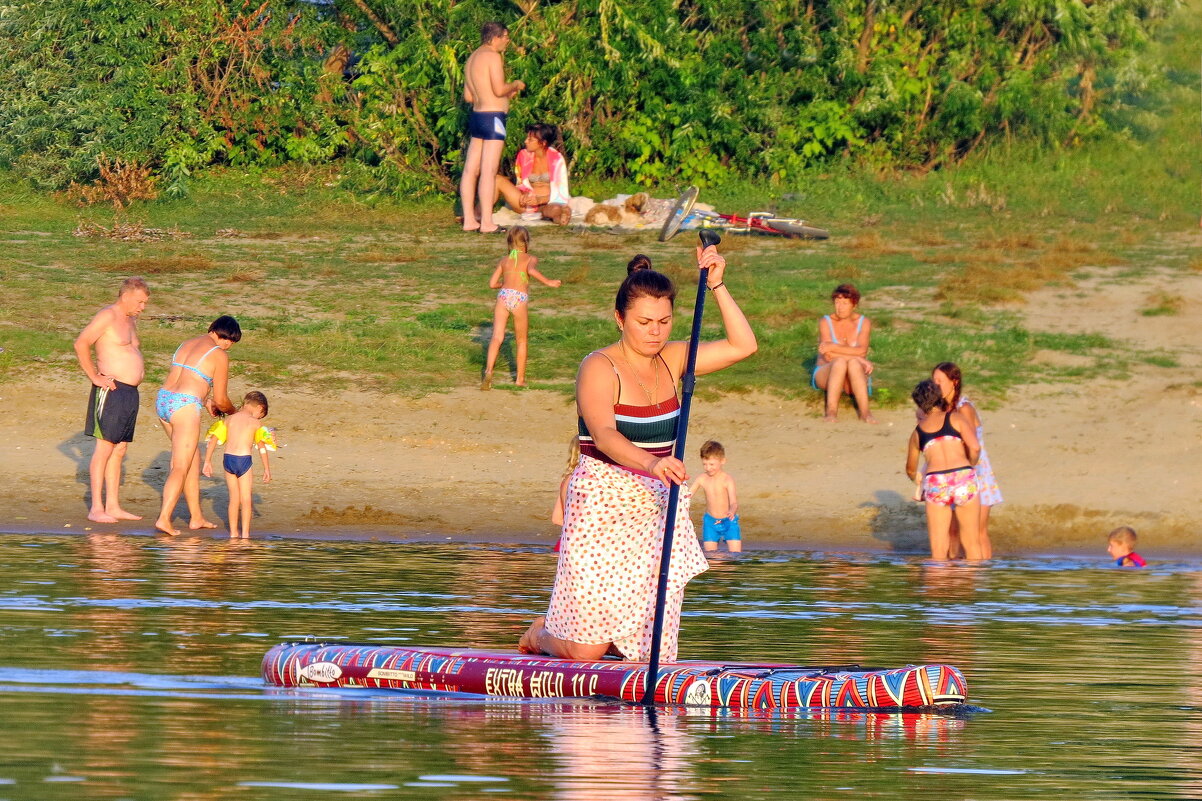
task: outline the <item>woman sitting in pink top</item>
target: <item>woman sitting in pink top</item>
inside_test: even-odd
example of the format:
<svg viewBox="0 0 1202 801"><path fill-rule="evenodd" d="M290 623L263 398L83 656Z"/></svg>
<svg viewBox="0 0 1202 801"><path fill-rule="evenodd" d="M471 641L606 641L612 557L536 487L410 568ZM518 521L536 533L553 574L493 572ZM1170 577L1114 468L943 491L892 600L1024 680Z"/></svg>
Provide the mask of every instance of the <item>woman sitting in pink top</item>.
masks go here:
<svg viewBox="0 0 1202 801"><path fill-rule="evenodd" d="M570 199L566 161L562 154L552 146L559 134L555 126L542 123L527 125L524 148L518 152L515 165L516 184L502 175L497 178L498 195L504 197L506 204L515 211L539 216L564 226L571 220L571 210L567 204Z"/></svg>

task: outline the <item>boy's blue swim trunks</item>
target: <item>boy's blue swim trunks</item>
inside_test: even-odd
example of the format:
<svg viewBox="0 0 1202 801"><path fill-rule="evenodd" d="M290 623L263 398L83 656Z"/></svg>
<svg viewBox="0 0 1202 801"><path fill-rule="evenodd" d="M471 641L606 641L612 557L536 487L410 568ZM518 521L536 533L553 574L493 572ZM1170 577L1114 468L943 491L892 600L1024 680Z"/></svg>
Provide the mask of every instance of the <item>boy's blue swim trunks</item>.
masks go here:
<svg viewBox="0 0 1202 801"><path fill-rule="evenodd" d="M703 519L703 542L712 543L718 543L724 541L737 541L741 540L739 517L717 519L705 512Z"/></svg>

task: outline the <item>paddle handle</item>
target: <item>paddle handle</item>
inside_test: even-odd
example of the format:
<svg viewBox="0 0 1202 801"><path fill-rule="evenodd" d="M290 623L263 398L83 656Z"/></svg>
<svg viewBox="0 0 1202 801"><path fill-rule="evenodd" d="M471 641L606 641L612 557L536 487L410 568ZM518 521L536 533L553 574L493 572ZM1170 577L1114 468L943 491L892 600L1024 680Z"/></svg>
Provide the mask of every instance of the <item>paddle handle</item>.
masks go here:
<svg viewBox="0 0 1202 801"><path fill-rule="evenodd" d="M666 598L680 486L673 483L669 490L657 588L655 613L653 623L652 640L642 705L652 709L655 702L655 693L658 677ZM695 381L695 368L707 287L708 268L700 268L697 292L685 370L681 380L682 386L680 412L676 426L674 456L680 460L684 459L688 424ZM699 236L703 248L720 244L720 238L717 232L710 229L700 229Z"/></svg>

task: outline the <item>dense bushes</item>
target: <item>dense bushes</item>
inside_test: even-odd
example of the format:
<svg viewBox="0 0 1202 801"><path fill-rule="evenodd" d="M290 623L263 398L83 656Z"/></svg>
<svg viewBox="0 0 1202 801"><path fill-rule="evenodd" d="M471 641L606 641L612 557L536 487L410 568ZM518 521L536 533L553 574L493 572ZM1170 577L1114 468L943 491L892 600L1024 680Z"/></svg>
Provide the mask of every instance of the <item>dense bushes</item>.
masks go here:
<svg viewBox="0 0 1202 801"><path fill-rule="evenodd" d="M177 191L190 171L215 163L261 164L353 158L410 190L451 187L459 161L464 119L461 64L477 42L480 23L493 18L506 20L514 34L508 69L530 85L514 106L513 128L537 118L561 124L576 173L620 177L651 185L672 178L712 184L735 174L788 182L805 167L839 153L882 164L933 166L955 160L994 137L1022 137L1064 145L1096 132L1120 93L1143 81L1151 68L1137 60L1153 26L1177 5L1177 0L645 0L514 0L524 13L515 20L512 5L494 0L267 0L260 5L233 0L124 0L26 0L0 7L0 62L14 79L0 87L0 160L45 188L94 175L99 155L155 167Z"/></svg>
<svg viewBox="0 0 1202 801"><path fill-rule="evenodd" d="M155 167L177 188L190 170L219 161L234 163L278 163L291 160L321 161L333 157L346 134L317 100L323 65L316 55L327 47L323 37L336 32L310 12L274 7L288 4L264 2L259 6L222 0L121 0L34 0L0 7L0 64L9 78L0 89L0 160L43 188L58 188L95 174L102 157Z"/></svg>

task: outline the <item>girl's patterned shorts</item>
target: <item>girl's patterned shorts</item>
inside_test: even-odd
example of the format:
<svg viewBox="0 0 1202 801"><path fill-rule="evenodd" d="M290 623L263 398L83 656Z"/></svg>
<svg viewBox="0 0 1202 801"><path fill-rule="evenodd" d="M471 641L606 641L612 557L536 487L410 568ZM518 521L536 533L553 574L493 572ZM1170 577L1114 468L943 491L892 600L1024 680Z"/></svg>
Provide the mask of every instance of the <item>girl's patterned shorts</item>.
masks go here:
<svg viewBox="0 0 1202 801"><path fill-rule="evenodd" d="M979 490L974 469L970 466L945 472L928 473L923 480L923 498L928 502L948 506L960 506L970 502L977 497Z"/></svg>

